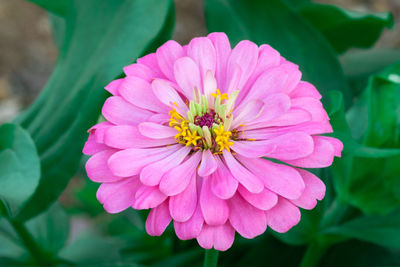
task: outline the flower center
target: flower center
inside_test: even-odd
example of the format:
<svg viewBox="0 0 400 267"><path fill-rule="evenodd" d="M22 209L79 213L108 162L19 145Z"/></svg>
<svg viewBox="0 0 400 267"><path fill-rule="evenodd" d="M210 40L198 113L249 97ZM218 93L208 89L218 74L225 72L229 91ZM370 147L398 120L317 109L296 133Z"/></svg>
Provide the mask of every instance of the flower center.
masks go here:
<svg viewBox="0 0 400 267"><path fill-rule="evenodd" d="M201 116L198 116L198 115L194 117L194 124L202 128L204 126L208 126L206 127L211 128L216 120L218 121L220 119L215 117L217 116L214 110L210 110L210 111L206 113Z"/></svg>

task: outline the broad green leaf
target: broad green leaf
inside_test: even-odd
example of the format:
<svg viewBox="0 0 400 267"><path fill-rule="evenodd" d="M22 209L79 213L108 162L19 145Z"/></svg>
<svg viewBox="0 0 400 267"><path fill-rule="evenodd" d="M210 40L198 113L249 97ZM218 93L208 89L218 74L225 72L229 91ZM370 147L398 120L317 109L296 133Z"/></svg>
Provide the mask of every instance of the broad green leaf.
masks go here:
<svg viewBox="0 0 400 267"><path fill-rule="evenodd" d="M59 196L78 167L82 148L87 136L86 132L97 120L101 106L108 94L103 88L121 73L123 66L128 65L154 45L161 41L160 36L165 36L165 31L170 32L173 6L172 1L142 0L126 0L122 1L106 0L102 1L90 0L74 0L71 7L65 17L66 24L64 37L56 67L44 90L29 110L24 113L17 119L31 134L36 144L41 160L42 175L39 187L18 219L25 220L34 216L44 210Z"/></svg>
<svg viewBox="0 0 400 267"><path fill-rule="evenodd" d="M313 3L302 5L299 11L302 16L306 19L317 29L321 32L334 48L339 53L343 52L352 47L367 48L374 44L381 34L384 28L391 28L393 25L393 15L389 12L373 13L350 11L336 6Z"/></svg>
<svg viewBox="0 0 400 267"><path fill-rule="evenodd" d="M344 236L358 239L374 243L380 245L389 247L395 249L400 249L400 210L396 210L391 213L385 216L365 216L354 219L343 224L325 229L324 233L345 235Z"/></svg>
<svg viewBox="0 0 400 267"><path fill-rule="evenodd" d="M72 0L28 0L31 2L55 14L62 16L66 15L68 9L72 2Z"/></svg>
<svg viewBox="0 0 400 267"><path fill-rule="evenodd" d="M39 183L40 173L40 164L35 145L30 136L29 133L19 126L14 124L3 124L0 128L0 198L7 203L7 205L11 211L11 216L15 216L35 191ZM6 211L6 204L2 202L1 207L2 205L3 215Z"/></svg>
<svg viewBox="0 0 400 267"><path fill-rule="evenodd" d="M20 259L24 258L28 258L29 254L28 253L24 248L22 243L19 239L17 235L14 230L6 219L7 218L0 218L0 258L5 257Z"/></svg>
<svg viewBox="0 0 400 267"><path fill-rule="evenodd" d="M233 44L245 39L253 41L259 45L265 43L270 45L276 49L285 57L289 60L299 65L303 75L303 79L312 82L319 90L323 96L327 95L327 91L332 90L340 90L345 97L346 107L350 103L351 97L340 65L333 50L324 37L298 14L284 3L278 0L271 0L267 1L257 0L252 1L240 0L206 0L205 4L206 20L209 31L222 31L227 33ZM322 100L326 101L326 96Z"/></svg>

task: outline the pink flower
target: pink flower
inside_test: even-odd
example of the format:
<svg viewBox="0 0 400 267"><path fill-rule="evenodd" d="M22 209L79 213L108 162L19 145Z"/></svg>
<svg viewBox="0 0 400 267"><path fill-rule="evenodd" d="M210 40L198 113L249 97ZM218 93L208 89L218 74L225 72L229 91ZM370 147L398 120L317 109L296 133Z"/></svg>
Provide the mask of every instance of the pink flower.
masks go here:
<svg viewBox="0 0 400 267"><path fill-rule="evenodd" d="M335 156L341 157L342 144L339 140L319 135L332 132L328 116L320 101L321 96L312 84L302 81L298 66L286 60L275 50L267 45L258 46L250 41L242 41L232 50L227 37L224 33L213 33L206 37L194 38L188 45L183 47L174 41L169 41L160 47L156 52L138 59L136 63L123 68L127 77L111 82L106 88L113 95L106 100L101 112L107 121L97 124L89 130L90 135L83 152L91 156L86 165L87 173L90 179L101 184L96 195L108 213L116 213L130 207L137 209L151 209L146 222L146 230L150 235L157 236L162 234L172 220L178 238L184 240L196 238L201 247L208 249L227 250L233 244L235 232L246 238L253 238L265 232L267 226L278 232L286 232L300 221L300 208L311 209L324 197L325 187L322 181L313 174L301 168L320 168L330 166Z"/></svg>

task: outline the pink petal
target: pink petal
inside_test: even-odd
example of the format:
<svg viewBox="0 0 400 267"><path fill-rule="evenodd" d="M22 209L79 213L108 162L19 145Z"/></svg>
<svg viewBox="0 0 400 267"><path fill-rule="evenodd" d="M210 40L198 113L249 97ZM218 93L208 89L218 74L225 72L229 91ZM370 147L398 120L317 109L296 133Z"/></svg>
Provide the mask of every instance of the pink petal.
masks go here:
<svg viewBox="0 0 400 267"><path fill-rule="evenodd" d="M338 139L332 137L322 136L318 136L319 139L322 139L327 141L331 143L331 144L334 148L334 156L339 157L341 157L341 153L343 149L343 143Z"/></svg>
<svg viewBox="0 0 400 267"><path fill-rule="evenodd" d="M268 160L262 159L250 159L239 156L240 161L264 183L265 187L274 192L286 198L292 199L296 199L300 197L304 190L305 186L303 180L300 175L295 168L281 164L274 163Z"/></svg>
<svg viewBox="0 0 400 267"><path fill-rule="evenodd" d="M118 182L112 183L103 183L99 188L96 194L99 202L103 204L105 210L109 213L117 213L122 211L126 209L132 205L135 199L135 193L140 184L138 177L131 177Z"/></svg>
<svg viewBox="0 0 400 267"><path fill-rule="evenodd" d="M272 94L265 98L263 102L264 102L263 109L259 115L256 119L247 123L247 125L251 125L257 123L264 123L276 118L277 118L289 110L291 103L290 99L286 94L280 93L276 93L278 94Z"/></svg>
<svg viewBox="0 0 400 267"><path fill-rule="evenodd" d="M156 54L157 59L159 68L160 68L163 73L169 80L174 81L175 81L175 79L173 67L175 62L178 58L183 57L185 53L184 52L182 46L175 41L171 40L169 41L168 41L163 45L157 49Z"/></svg>
<svg viewBox="0 0 400 267"><path fill-rule="evenodd" d="M299 70L299 67L295 64L287 61L283 64L280 67L286 71L288 75L283 91L284 92L288 94L290 94L291 90L292 92L296 86L297 86L301 79L302 74Z"/></svg>
<svg viewBox="0 0 400 267"><path fill-rule="evenodd" d="M194 213L190 219L184 222L182 222L174 221L174 226L176 234L181 240L188 240L194 238L196 238L200 233L202 229L204 221L201 210L200 205L198 204Z"/></svg>
<svg viewBox="0 0 400 267"><path fill-rule="evenodd" d="M271 153L276 149L276 144L273 143L268 140L269 141L235 141L233 146L232 147L233 150L237 153L246 157L251 158L257 158L269 155Z"/></svg>
<svg viewBox="0 0 400 267"><path fill-rule="evenodd" d="M222 161L218 158L217 159L218 167L216 171L209 177L211 181L211 189L216 196L222 199L228 199L232 197L235 193L237 189L238 185L238 181L233 177L231 173Z"/></svg>
<svg viewBox="0 0 400 267"><path fill-rule="evenodd" d="M188 46L187 55L192 58L199 68L202 79L204 79L207 71L211 71L212 74L215 74L216 64L216 52L214 47L211 41L206 37L198 37L191 40Z"/></svg>
<svg viewBox="0 0 400 267"><path fill-rule="evenodd" d="M262 191L264 187L260 179L253 174L242 165L233 157L231 153L224 150L223 154L226 164L235 178L241 184L252 193L258 193Z"/></svg>
<svg viewBox="0 0 400 267"><path fill-rule="evenodd" d="M212 93L215 93L217 89L217 83L216 79L211 71L207 71L204 79L203 80L203 88L204 94L206 97L209 105L212 105L213 98Z"/></svg>
<svg viewBox="0 0 400 267"><path fill-rule="evenodd" d="M175 145L167 147L159 148L143 149L133 148L120 151L111 156L108 161L108 165L113 174L123 177L128 177L134 175L139 174L142 169L147 165L153 162L160 160L177 151L181 146L179 145Z"/></svg>
<svg viewBox="0 0 400 267"><path fill-rule="evenodd" d="M222 92L225 92L226 88L226 68L229 56L230 56L231 50L230 43L225 33L223 33L216 32L208 35L208 37L212 42L215 48L217 61L216 62L216 66L215 77L217 81L218 87Z"/></svg>
<svg viewBox="0 0 400 267"><path fill-rule="evenodd" d="M151 53L137 59L137 63L144 65L145 65L150 69L152 70L153 74L152 78L166 78L160 69L158 64L157 57L156 53Z"/></svg>
<svg viewBox="0 0 400 267"><path fill-rule="evenodd" d="M177 83L182 90L184 94L187 98L192 99L193 97L193 89L198 88L201 92L202 88L201 83L200 72L198 67L194 61L189 57L183 57L175 61L174 68L174 73Z"/></svg>
<svg viewBox="0 0 400 267"><path fill-rule="evenodd" d="M144 148L149 147L166 146L177 142L172 138L158 139L153 139L143 136L135 126L125 125L117 125L119 126L114 126L107 129L104 136L104 143L111 147L122 149L133 148Z"/></svg>
<svg viewBox="0 0 400 267"><path fill-rule="evenodd" d="M217 162L214 156L210 151L211 150L204 150L202 153L202 158L201 163L198 169L198 172L199 176L205 177L210 175L215 172L215 171L217 168Z"/></svg>
<svg viewBox="0 0 400 267"><path fill-rule="evenodd" d="M88 155L93 155L107 149L109 149L110 148L106 145L96 142L95 137L96 136L92 133L90 133L88 139L85 143L83 150L82 149L83 154Z"/></svg>
<svg viewBox="0 0 400 267"><path fill-rule="evenodd" d="M276 194L265 188L262 192L255 194L250 192L242 186L239 186L238 190L241 196L249 203L258 209L263 210L268 210L275 206L278 200L278 196Z"/></svg>
<svg viewBox="0 0 400 267"><path fill-rule="evenodd" d="M275 158L281 160L291 160L300 158L305 157L313 153L314 145L313 138L309 135L305 133L301 132L292 132L274 138L268 141L275 145L275 149L270 153L268 155L269 158Z"/></svg>
<svg viewBox="0 0 400 267"><path fill-rule="evenodd" d="M279 197L277 205L271 209L265 212L267 220L268 225L275 231L281 233L287 232L289 230L299 222L301 217L301 213L297 207L289 201L283 198Z"/></svg>
<svg viewBox="0 0 400 267"><path fill-rule="evenodd" d="M305 189L301 197L295 200L291 200L292 203L304 209L312 209L316 206L317 202L316 200L321 200L324 198L326 189L324 184L318 177L313 174L309 172L304 170L298 169L298 171L301 175L305 184Z"/></svg>
<svg viewBox="0 0 400 267"><path fill-rule="evenodd" d="M169 196L177 195L178 194L185 190L192 178L196 176L196 169L200 161L201 153L197 152L192 155L184 162L178 166L165 173L160 182L159 189L165 194Z"/></svg>
<svg viewBox="0 0 400 267"><path fill-rule="evenodd" d="M209 225L220 225L224 224L227 220L229 216L229 208L226 200L223 200L214 195L211 189L211 182L209 177L205 177L203 180L203 184L201 188L200 199L200 204L202 212L205 222Z"/></svg>
<svg viewBox="0 0 400 267"><path fill-rule="evenodd" d="M186 115L188 109L185 103L174 88L164 80L157 80L157 79L152 82L152 89L155 95L158 99L159 101L168 106L175 109L182 115Z"/></svg>
<svg viewBox="0 0 400 267"><path fill-rule="evenodd" d="M197 204L197 193L196 178L192 176L189 184L184 191L174 196L171 196L169 202L169 207L170 213L174 221L183 222L188 221L192 216L196 208Z"/></svg>
<svg viewBox="0 0 400 267"><path fill-rule="evenodd" d="M313 136L314 144L314 149L313 153L306 157L293 160L284 160L289 164L300 167L307 168L320 168L327 167L331 165L333 161L335 153L335 149L331 142L319 136Z"/></svg>
<svg viewBox="0 0 400 267"><path fill-rule="evenodd" d="M149 214L146 221L145 225L147 233L152 236L160 236L165 230L169 224L171 220L171 217L169 213L168 205L168 201L166 201L157 207L152 209Z"/></svg>
<svg viewBox="0 0 400 267"><path fill-rule="evenodd" d="M300 98L296 98L292 99L292 107L296 108L300 108L307 111L311 114L312 118L312 121L322 121L329 120L328 114L327 114L320 101L314 98L308 97L302 97Z"/></svg>
<svg viewBox="0 0 400 267"><path fill-rule="evenodd" d="M171 109L159 101L154 94L151 87L150 83L140 78L132 76L131 77L127 76L121 84L119 88L119 92L127 101L136 106L145 109L159 113L167 113Z"/></svg>
<svg viewBox="0 0 400 267"><path fill-rule="evenodd" d="M308 122L312 120L312 116L308 111L298 108L290 108L287 112L282 115L267 122L263 123L263 126L266 127L287 126L296 125L301 123ZM247 127L252 129L252 126Z"/></svg>
<svg viewBox="0 0 400 267"><path fill-rule="evenodd" d="M169 138L173 137L178 133L174 128L151 122L143 122L138 125L138 129L139 131L143 136L155 139L160 139Z"/></svg>
<svg viewBox="0 0 400 267"><path fill-rule="evenodd" d="M200 234L197 238L197 240L200 246L206 249L211 249L213 246L217 250L221 251L225 251L229 249L232 245L234 240L235 235L235 231L229 223L225 223L227 224L216 226L204 225Z"/></svg>
<svg viewBox="0 0 400 267"><path fill-rule="evenodd" d="M308 82L304 81L300 81L298 85L295 88L290 94L290 97L293 98L310 97L319 100L323 97L321 95L318 91L315 87L315 86Z"/></svg>
<svg viewBox="0 0 400 267"><path fill-rule="evenodd" d="M123 68L124 71L127 77L125 79L129 77L133 77L142 79L148 82L155 78L154 72L148 66L141 64L134 63Z"/></svg>
<svg viewBox="0 0 400 267"><path fill-rule="evenodd" d="M135 125L145 120L150 117L153 113L134 106L125 101L122 97L117 96L113 96L108 98L105 102L102 111L103 116L109 121L115 124L122 124Z"/></svg>
<svg viewBox="0 0 400 267"><path fill-rule="evenodd" d="M140 174L140 179L143 184L150 186L154 186L159 184L162 177L165 173L171 169L176 167L184 160L191 150L191 147L182 147L177 151L163 159L156 162L150 164L143 168Z"/></svg>
<svg viewBox="0 0 400 267"><path fill-rule="evenodd" d="M136 192L135 197L135 201L132 207L139 210L144 209L155 208L167 199L167 196L162 193L157 187L150 187L145 185L141 185Z"/></svg>
<svg viewBox="0 0 400 267"><path fill-rule="evenodd" d="M114 126L114 124L107 122L101 122L103 123L99 123L90 128L88 131L89 132L94 135L95 139L96 142L100 143L104 143L104 136L106 131L112 126Z"/></svg>
<svg viewBox="0 0 400 267"><path fill-rule="evenodd" d="M106 86L105 85L105 89L111 93L113 95L118 96L119 94L118 89L121 83L124 79L122 78L120 79L118 79L114 80Z"/></svg>
<svg viewBox="0 0 400 267"><path fill-rule="evenodd" d="M239 84L241 80L243 72L239 64L237 64L234 68L234 69L231 75L230 76L230 80L228 81L226 81L227 89L224 91L222 92L228 92L226 93L231 94L234 90L238 90L239 88ZM240 93L242 92L241 90Z"/></svg>
<svg viewBox="0 0 400 267"><path fill-rule="evenodd" d="M229 220L234 229L241 235L245 238L251 239L265 232L267 226L267 222L266 217L263 211L258 209L251 205L243 199L240 195L237 194L229 200L230 206L230 215Z"/></svg>
<svg viewBox="0 0 400 267"><path fill-rule="evenodd" d="M110 150L105 150L96 154L89 158L89 159L86 163L86 168L87 174L90 179L95 182L103 183L104 182L114 182L123 179L123 177L120 177L113 174L109 168L107 164L108 159L117 151L113 149L108 149Z"/></svg>
<svg viewBox="0 0 400 267"><path fill-rule="evenodd" d="M235 128L242 124L244 125L256 119L261 113L264 107L264 102L260 100L253 100L248 102L244 105L243 106L238 108L234 113L234 117L231 128Z"/></svg>

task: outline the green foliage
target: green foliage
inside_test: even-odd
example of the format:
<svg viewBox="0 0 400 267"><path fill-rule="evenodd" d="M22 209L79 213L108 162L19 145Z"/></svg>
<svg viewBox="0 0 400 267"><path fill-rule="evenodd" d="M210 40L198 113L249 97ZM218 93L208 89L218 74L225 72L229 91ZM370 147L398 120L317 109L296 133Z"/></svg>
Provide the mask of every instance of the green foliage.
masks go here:
<svg viewBox="0 0 400 267"><path fill-rule="evenodd" d="M62 16L66 15L71 4L72 4L72 0L28 0L33 3L55 14Z"/></svg>

